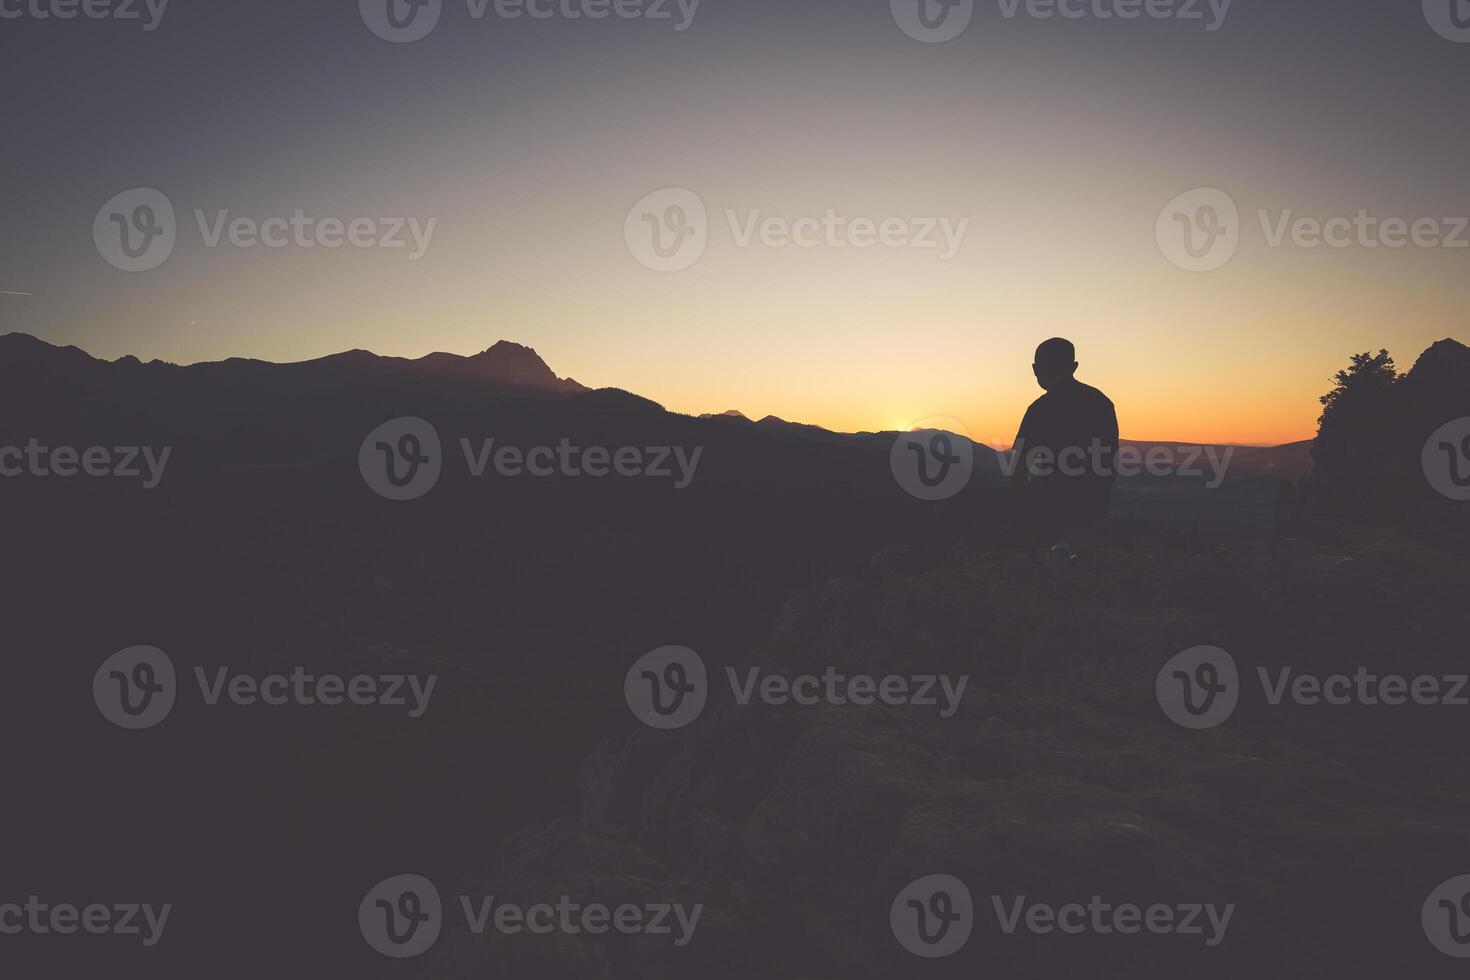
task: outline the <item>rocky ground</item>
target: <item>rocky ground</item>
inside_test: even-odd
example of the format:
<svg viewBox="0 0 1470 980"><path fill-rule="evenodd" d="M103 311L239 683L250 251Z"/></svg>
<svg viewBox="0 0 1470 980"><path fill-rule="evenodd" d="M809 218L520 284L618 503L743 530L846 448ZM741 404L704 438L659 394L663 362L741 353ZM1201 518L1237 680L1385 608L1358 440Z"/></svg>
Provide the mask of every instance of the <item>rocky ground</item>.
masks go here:
<svg viewBox="0 0 1470 980"><path fill-rule="evenodd" d="M930 707L736 706L720 682L702 718L682 731L640 729L597 748L579 773L580 813L516 834L482 877L459 883L462 891L530 903L569 893L586 901L704 903L694 941L678 949L665 937L471 936L452 914L440 943L402 975L432 977L638 978L1157 977L1242 977L1447 976L1454 965L1425 941L1419 908L1440 881L1470 870L1470 771L1462 745L1467 708L1269 704L1255 680L1256 667L1350 673L1359 666L1411 676L1463 670L1470 582L1466 560L1389 533L1318 520L1270 541L1194 546L1144 533L1106 541L1070 564L1027 551L965 542L936 567L895 548L877 555L862 574L834 579L789 601L772 636L743 663L780 673L969 674L971 683L953 717ZM997 927L990 896L1043 902L1234 903L1234 916L1224 940L1210 948L1200 936L1005 934ZM1233 654L1245 683L1238 712L1220 728L1189 732L1164 717L1153 690L1160 667L1177 652L1206 643ZM929 874L951 874L968 884L978 912L974 934L962 951L943 959L919 959L894 940L888 906L907 883Z"/></svg>

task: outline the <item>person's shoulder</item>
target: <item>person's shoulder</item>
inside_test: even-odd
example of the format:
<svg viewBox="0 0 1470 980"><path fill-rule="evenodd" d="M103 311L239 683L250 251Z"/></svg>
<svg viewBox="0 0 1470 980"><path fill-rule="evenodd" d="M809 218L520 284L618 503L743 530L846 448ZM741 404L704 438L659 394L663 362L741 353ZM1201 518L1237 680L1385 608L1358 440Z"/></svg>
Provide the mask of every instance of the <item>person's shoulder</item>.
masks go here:
<svg viewBox="0 0 1470 980"><path fill-rule="evenodd" d="M1105 404L1109 407L1113 407L1113 403L1111 399L1099 389L1081 382L1078 382L1081 392L1086 398Z"/></svg>
<svg viewBox="0 0 1470 980"><path fill-rule="evenodd" d="M1020 433L1028 437L1035 434L1035 428L1039 425L1043 425L1048 412L1048 394L1044 393L1030 403L1023 415L1020 425Z"/></svg>
<svg viewBox="0 0 1470 980"><path fill-rule="evenodd" d="M1044 392L1031 402L1027 410L1027 415L1044 410L1054 399L1051 392Z"/></svg>

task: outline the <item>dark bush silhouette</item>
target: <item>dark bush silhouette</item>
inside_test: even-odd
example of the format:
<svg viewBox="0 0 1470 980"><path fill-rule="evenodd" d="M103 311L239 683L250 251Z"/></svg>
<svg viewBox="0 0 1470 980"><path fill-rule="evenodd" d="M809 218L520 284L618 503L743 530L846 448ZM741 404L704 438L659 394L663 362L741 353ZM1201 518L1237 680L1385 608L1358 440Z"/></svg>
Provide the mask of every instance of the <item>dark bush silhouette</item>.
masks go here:
<svg viewBox="0 0 1470 980"><path fill-rule="evenodd" d="M1446 338L1427 349L1408 373L1400 375L1388 351L1352 355L1350 366L1336 374L1335 387L1320 399L1324 407L1312 453L1315 469L1305 485L1307 507L1314 514L1407 530L1436 544L1461 550L1470 549L1470 519L1462 506L1437 494L1425 477L1420 455L1428 437L1445 422L1470 415L1470 347Z"/></svg>

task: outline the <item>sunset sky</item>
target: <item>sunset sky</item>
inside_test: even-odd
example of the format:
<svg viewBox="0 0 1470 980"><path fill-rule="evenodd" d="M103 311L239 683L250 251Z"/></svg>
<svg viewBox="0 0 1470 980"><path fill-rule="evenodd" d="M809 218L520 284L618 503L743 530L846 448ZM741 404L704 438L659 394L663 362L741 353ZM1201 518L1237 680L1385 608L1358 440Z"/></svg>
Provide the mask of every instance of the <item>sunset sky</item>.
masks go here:
<svg viewBox="0 0 1470 980"><path fill-rule="evenodd" d="M1036 390L1027 365L1038 341L1060 334L1078 343L1082 378L1113 396L1126 438L1278 443L1312 436L1320 395L1352 352L1388 347L1404 368L1436 338L1470 339L1470 247L1271 247L1256 213L1446 219L1470 214L1470 46L1437 36L1415 2L1236 0L1218 31L1199 21L1007 18L996 0L978 3L970 28L947 44L923 44L900 31L887 0L703 0L685 31L672 20L473 19L464 0L446 0L439 26L417 43L392 44L373 36L353 2L174 3L153 31L122 22L0 20L0 77L6 84L0 332L19 330L107 358L302 360L356 347L394 355L480 351L502 337L535 347L558 374L642 393L677 411L770 414L844 430L893 428L936 417L958 419L976 440L1007 442ZM405 250L206 247L193 210L213 215L438 218L425 256L411 262ZM931 249L739 246L725 211L768 216L970 220L959 252L947 262ZM161 190L178 210L178 246L159 269L132 274L110 267L93 244L92 221L108 198L135 186ZM1154 224L1174 196L1198 187L1222 188L1240 208L1241 240L1233 261L1212 272L1183 272L1161 253ZM709 249L691 269L658 273L642 266L624 240L625 218L639 199L668 186L693 190L709 209Z"/></svg>

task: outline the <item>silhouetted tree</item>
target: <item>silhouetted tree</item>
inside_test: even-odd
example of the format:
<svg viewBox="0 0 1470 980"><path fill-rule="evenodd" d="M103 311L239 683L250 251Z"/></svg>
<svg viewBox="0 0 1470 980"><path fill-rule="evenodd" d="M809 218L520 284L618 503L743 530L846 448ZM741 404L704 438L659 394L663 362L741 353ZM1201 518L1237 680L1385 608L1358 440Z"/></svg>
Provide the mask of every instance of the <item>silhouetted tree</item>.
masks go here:
<svg viewBox="0 0 1470 980"><path fill-rule="evenodd" d="M1395 397L1401 377L1389 352L1382 349L1377 354L1363 353L1351 355L1349 366L1335 374L1334 387L1319 399L1323 408L1313 449L1314 471L1308 484L1315 510L1336 516L1361 519L1385 509L1385 498L1399 493L1388 485L1401 481L1402 461L1396 458L1402 449L1400 410Z"/></svg>
<svg viewBox="0 0 1470 980"><path fill-rule="evenodd" d="M1376 403L1381 394L1401 379L1393 359L1386 349L1382 349L1375 355L1367 352L1352 355L1349 367L1336 373L1335 387L1318 399L1324 407L1318 426L1324 426L1335 413L1344 408L1351 412L1354 405L1368 406Z"/></svg>
<svg viewBox="0 0 1470 980"><path fill-rule="evenodd" d="M1435 343L1418 358L1412 370L1401 376L1387 350L1353 355L1349 366L1336 374L1334 388L1320 398L1323 409L1313 450L1314 471L1303 487L1312 513L1405 530L1440 547L1463 551L1470 547L1470 521L1462 503L1440 495L1426 477L1422 453L1427 437L1446 422L1470 414L1470 349L1452 339Z"/></svg>

